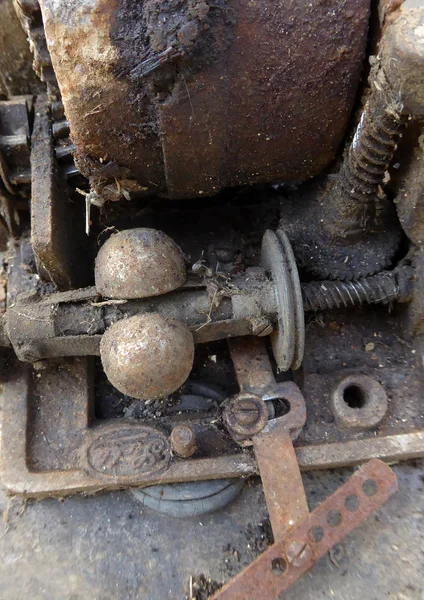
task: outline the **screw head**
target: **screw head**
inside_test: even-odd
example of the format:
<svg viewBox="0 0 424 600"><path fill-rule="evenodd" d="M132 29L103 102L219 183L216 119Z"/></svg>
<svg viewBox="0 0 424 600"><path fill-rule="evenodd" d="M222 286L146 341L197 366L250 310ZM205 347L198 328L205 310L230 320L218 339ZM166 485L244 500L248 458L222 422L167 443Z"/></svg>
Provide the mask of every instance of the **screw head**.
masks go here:
<svg viewBox="0 0 424 600"><path fill-rule="evenodd" d="M252 426L256 424L260 418L260 410L257 404L253 399L247 398L241 398L237 405L233 407L232 414L237 421L242 425L247 426Z"/></svg>
<svg viewBox="0 0 424 600"><path fill-rule="evenodd" d="M307 565L311 561L312 553L311 549L307 542L299 541L295 541L290 544L287 550L286 554L288 562L295 567L301 568Z"/></svg>
<svg viewBox="0 0 424 600"><path fill-rule="evenodd" d="M249 437L261 431L267 422L268 418L268 410L264 401L260 398L252 394L241 393L230 400L224 413L224 421L230 432L238 436Z"/></svg>

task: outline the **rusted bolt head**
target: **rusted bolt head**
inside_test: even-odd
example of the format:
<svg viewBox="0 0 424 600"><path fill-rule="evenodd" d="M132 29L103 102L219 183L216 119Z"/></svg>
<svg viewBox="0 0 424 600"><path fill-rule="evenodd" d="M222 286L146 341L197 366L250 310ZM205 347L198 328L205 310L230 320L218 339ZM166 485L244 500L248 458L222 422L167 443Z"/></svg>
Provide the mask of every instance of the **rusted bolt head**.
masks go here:
<svg viewBox="0 0 424 600"><path fill-rule="evenodd" d="M150 313L136 316L116 322L103 335L100 346L100 353L103 367L109 381L120 391L129 396L143 400L163 398L178 389L188 377L192 368L194 353L194 345L192 333L185 325L178 321L166 318L156 313Z"/></svg>
<svg viewBox="0 0 424 600"><path fill-rule="evenodd" d="M252 394L248 394L242 393L232 398L229 402L224 412L224 421L230 431L238 435L249 437L257 433L263 429L268 420L268 410L266 405L261 398Z"/></svg>
<svg viewBox="0 0 424 600"><path fill-rule="evenodd" d="M194 431L190 426L186 425L179 425L174 427L171 433L171 443L172 449L175 453L183 458L186 458L192 456L196 449L196 444Z"/></svg>
<svg viewBox="0 0 424 600"><path fill-rule="evenodd" d="M304 567L311 561L312 553L310 546L305 542L299 541L295 541L290 544L286 552L287 561L295 567L300 568Z"/></svg>
<svg viewBox="0 0 424 600"><path fill-rule="evenodd" d="M382 385L370 376L358 373L349 375L340 380L332 392L331 397L331 404L333 413L339 426L346 428L358 430L364 430L375 427L382 421L388 409L388 401L386 393Z"/></svg>
<svg viewBox="0 0 424 600"><path fill-rule="evenodd" d="M183 285L186 278L186 270L183 256L181 251L174 241L163 232L147 228L138 228L120 232L111 236L101 248L97 256L95 264L95 279L96 289L102 296L119 299L143 298L161 295L171 291Z"/></svg>

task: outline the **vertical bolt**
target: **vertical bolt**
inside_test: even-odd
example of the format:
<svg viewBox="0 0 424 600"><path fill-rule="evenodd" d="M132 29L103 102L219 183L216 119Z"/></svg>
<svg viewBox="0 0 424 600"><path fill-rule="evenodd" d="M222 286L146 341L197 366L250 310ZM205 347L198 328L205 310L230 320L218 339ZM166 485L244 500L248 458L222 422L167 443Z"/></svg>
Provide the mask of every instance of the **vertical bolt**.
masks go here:
<svg viewBox="0 0 424 600"><path fill-rule="evenodd" d="M193 430L190 426L186 425L179 425L174 427L171 433L171 446L174 453L183 458L187 458L193 455L196 449L196 444L195 435Z"/></svg>

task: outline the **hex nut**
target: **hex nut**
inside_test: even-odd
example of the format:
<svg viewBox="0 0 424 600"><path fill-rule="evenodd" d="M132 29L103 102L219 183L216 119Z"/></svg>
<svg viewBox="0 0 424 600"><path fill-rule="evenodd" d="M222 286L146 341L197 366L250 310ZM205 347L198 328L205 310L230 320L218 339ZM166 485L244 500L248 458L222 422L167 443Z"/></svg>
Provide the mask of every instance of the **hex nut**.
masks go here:
<svg viewBox="0 0 424 600"><path fill-rule="evenodd" d="M337 423L342 427L357 430L364 430L376 427L382 420L387 413L388 405L387 395L382 385L377 381L369 376L361 374L352 374L343 378L336 386L333 390L331 396L331 407Z"/></svg>
<svg viewBox="0 0 424 600"><path fill-rule="evenodd" d="M96 290L103 296L116 299L130 299L151 297L165 294L183 285L186 279L186 269L183 255L180 249L170 237L158 230L147 228L137 228L120 232L110 237L100 249L95 262L95 280Z"/></svg>
<svg viewBox="0 0 424 600"><path fill-rule="evenodd" d="M193 364L194 354L194 343L191 331L181 322L167 318L155 313L149 313L134 316L117 322L110 326L103 336L100 345L100 352L103 368L110 383L123 393L129 396L143 400L163 398L178 389L189 376Z"/></svg>

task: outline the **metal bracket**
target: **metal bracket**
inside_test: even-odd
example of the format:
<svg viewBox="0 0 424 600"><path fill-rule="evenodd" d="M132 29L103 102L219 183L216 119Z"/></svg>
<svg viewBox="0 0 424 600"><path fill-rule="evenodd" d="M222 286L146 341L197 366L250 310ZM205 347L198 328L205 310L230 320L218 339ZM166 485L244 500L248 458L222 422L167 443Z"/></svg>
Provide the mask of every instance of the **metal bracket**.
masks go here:
<svg viewBox="0 0 424 600"><path fill-rule="evenodd" d="M268 422L259 433L252 436L252 442L262 481L275 542L268 550L213 596L213 600L255 600L259 597L273 599L289 587L322 556L354 528L360 524L397 489L397 480L390 468L379 460L372 460L358 471L352 478L310 514L301 475L292 440L291 432L302 427L306 419L306 409L302 395L294 393L294 403L286 389L290 384L276 384L263 342L255 340L231 340L229 346L241 389L266 396L268 388L278 388L277 396L290 404L287 414ZM252 369L247 368L246 358L248 359ZM243 392L238 396L243 398ZM258 377L258 370L262 376Z"/></svg>

